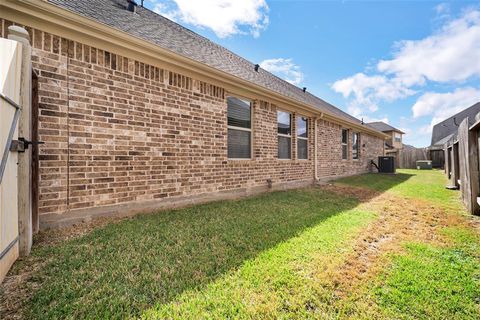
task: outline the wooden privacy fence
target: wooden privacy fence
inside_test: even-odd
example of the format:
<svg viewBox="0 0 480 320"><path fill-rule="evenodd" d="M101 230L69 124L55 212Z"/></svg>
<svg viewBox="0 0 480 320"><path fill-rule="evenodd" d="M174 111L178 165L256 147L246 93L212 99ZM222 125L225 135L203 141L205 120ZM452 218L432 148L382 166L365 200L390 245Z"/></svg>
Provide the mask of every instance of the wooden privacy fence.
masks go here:
<svg viewBox="0 0 480 320"><path fill-rule="evenodd" d="M445 161L444 156L444 151L441 149L434 148L436 149L430 149L428 150L428 154L429 158L428 159L432 161L432 166L435 168L440 168L444 169L444 165Z"/></svg>
<svg viewBox="0 0 480 320"><path fill-rule="evenodd" d="M480 194L479 158L479 149L480 127L480 114L477 114L475 125L469 126L469 118L464 119L460 124L456 135L446 143L444 147L445 157L445 169L449 182L448 188L460 188L463 202L470 213L475 214L480 214L479 198Z"/></svg>
<svg viewBox="0 0 480 320"><path fill-rule="evenodd" d="M404 169L416 169L416 161L421 160L425 160L429 159L428 157L428 153L426 148L403 148L399 154L398 158L399 164L398 162L398 167Z"/></svg>

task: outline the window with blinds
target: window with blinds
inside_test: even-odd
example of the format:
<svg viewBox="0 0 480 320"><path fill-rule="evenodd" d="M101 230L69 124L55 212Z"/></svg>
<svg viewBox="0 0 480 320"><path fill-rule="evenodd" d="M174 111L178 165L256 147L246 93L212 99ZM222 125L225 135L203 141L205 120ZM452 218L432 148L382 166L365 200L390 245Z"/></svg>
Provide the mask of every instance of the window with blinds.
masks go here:
<svg viewBox="0 0 480 320"><path fill-rule="evenodd" d="M352 138L352 158L355 159L359 159L360 155L360 134L358 133L353 133Z"/></svg>
<svg viewBox="0 0 480 320"><path fill-rule="evenodd" d="M291 114L287 112L281 111L277 111L277 116L278 138L278 159L291 159Z"/></svg>
<svg viewBox="0 0 480 320"><path fill-rule="evenodd" d="M308 159L308 120L306 117L299 116L297 119L296 134L297 132L297 158L300 159Z"/></svg>
<svg viewBox="0 0 480 320"><path fill-rule="evenodd" d="M228 158L235 159L250 159L251 157L252 141L251 143L252 136L251 121L252 117L251 112L252 114L251 101L241 99L234 97L228 97L227 100L228 132Z"/></svg>
<svg viewBox="0 0 480 320"><path fill-rule="evenodd" d="M348 130L346 129L342 129L342 159L347 160L348 158Z"/></svg>
<svg viewBox="0 0 480 320"><path fill-rule="evenodd" d="M402 135L400 133L396 132L394 134L395 138L395 142L401 142L402 140Z"/></svg>

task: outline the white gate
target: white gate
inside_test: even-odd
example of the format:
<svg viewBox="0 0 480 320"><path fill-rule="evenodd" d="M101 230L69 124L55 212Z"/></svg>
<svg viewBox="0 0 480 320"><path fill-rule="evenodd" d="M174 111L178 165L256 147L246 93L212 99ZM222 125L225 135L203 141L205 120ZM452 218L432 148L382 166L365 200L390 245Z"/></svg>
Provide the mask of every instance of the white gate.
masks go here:
<svg viewBox="0 0 480 320"><path fill-rule="evenodd" d="M12 264L18 258L19 252L19 248L18 239L19 235L18 226L18 173L17 165L18 161L18 153L10 151L12 140L18 140L18 121L21 110L19 106L20 96L20 87L22 60L22 46L16 41L0 38L0 282L2 281Z"/></svg>

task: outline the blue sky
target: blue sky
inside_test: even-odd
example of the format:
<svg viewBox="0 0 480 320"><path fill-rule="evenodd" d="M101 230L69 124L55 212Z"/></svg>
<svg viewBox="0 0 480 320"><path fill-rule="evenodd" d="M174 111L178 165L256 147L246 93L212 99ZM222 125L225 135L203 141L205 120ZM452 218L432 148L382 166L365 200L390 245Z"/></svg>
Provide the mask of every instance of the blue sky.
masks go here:
<svg viewBox="0 0 480 320"><path fill-rule="evenodd" d="M301 87L305 86L311 92L349 113L366 121L382 120L407 132L403 142L420 147L430 145L431 126L480 100L480 1L474 1L296 1L234 0L146 0L145 5L225 47L287 80Z"/></svg>

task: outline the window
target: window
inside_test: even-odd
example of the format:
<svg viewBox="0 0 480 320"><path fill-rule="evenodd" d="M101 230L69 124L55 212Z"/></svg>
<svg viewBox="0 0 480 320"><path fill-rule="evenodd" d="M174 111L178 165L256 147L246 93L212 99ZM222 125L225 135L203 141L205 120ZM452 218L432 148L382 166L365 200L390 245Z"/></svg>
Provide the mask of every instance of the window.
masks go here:
<svg viewBox="0 0 480 320"><path fill-rule="evenodd" d="M278 135L278 159L291 159L291 114L287 112L279 111L277 113Z"/></svg>
<svg viewBox="0 0 480 320"><path fill-rule="evenodd" d="M305 117L298 116L300 117L297 117L297 125L296 129L297 135L297 158L300 159L308 159L308 119Z"/></svg>
<svg viewBox="0 0 480 320"><path fill-rule="evenodd" d="M402 141L402 137L400 133L396 132L394 133L395 141L396 142L400 142Z"/></svg>
<svg viewBox="0 0 480 320"><path fill-rule="evenodd" d="M342 159L347 160L348 158L348 130L346 129L342 129Z"/></svg>
<svg viewBox="0 0 480 320"><path fill-rule="evenodd" d="M251 159L251 138L252 134L251 129L251 105L250 101L240 99L233 97L228 97L227 100L228 132L228 158L239 159Z"/></svg>
<svg viewBox="0 0 480 320"><path fill-rule="evenodd" d="M358 133L353 133L352 138L352 158L355 159L359 159L360 153L360 134Z"/></svg>

